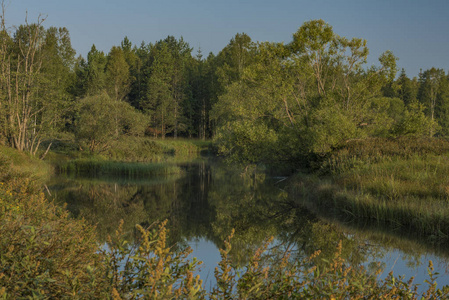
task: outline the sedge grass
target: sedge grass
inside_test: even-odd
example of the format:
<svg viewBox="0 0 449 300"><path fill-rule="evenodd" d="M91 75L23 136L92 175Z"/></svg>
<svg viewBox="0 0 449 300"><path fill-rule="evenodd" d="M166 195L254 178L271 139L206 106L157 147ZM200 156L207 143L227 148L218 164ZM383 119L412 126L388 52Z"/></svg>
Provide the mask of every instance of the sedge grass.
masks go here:
<svg viewBox="0 0 449 300"><path fill-rule="evenodd" d="M210 141L204 141L192 139L175 139L171 138L161 139L155 139L143 137L121 137L107 152L100 154L109 160L133 162L156 162L179 161L183 161L190 160L199 156L208 151L210 145Z"/></svg>
<svg viewBox="0 0 449 300"><path fill-rule="evenodd" d="M319 211L330 211L346 219L368 220L374 223L386 225L395 230L411 231L435 241L445 243L449 242L449 142L442 140L388 140L374 139L376 140L358 141L336 152L323 163L321 172L328 175L319 177L307 176L297 177L295 185L302 189L294 188L292 193Z"/></svg>
<svg viewBox="0 0 449 300"><path fill-rule="evenodd" d="M94 159L75 159L59 164L56 170L61 173L82 175L89 176L99 176L103 175L120 176L131 178L136 178L148 176L180 174L182 171L180 167L175 165L164 163L149 163L127 162L119 162Z"/></svg>
<svg viewBox="0 0 449 300"><path fill-rule="evenodd" d="M140 137L124 136L119 139L112 142L106 150L93 153L85 149L83 151L80 147L76 147L76 140L53 141L54 145L46 156L46 160L58 164L75 159L88 159L105 160L119 162L149 162L153 163L172 162L183 162L190 161L205 155L209 155L211 151L211 142L194 139L169 138L163 139L158 139L146 137Z"/></svg>

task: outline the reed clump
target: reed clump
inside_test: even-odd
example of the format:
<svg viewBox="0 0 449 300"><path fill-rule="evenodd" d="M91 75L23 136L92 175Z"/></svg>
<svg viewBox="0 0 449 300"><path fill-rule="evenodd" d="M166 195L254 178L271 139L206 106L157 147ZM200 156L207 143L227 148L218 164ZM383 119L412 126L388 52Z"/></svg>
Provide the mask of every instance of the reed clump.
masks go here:
<svg viewBox="0 0 449 300"><path fill-rule="evenodd" d="M128 162L121 162L90 158L82 158L78 159L70 160L57 164L56 170L61 173L74 174L88 176L96 176L105 175L120 176L130 178L139 178L151 176L162 175L178 174L182 172L181 168L175 165L164 163L140 163L136 162L132 163Z"/></svg>

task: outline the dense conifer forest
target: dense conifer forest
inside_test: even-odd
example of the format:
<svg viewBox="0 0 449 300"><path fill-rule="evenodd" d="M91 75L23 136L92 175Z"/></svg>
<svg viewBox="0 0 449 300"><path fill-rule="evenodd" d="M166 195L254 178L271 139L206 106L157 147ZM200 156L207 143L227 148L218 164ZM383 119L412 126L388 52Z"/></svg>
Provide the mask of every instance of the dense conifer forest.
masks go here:
<svg viewBox="0 0 449 300"><path fill-rule="evenodd" d="M86 57L78 56L72 46L68 28L45 27L45 20L40 18L36 23L26 23L16 27L7 27L3 16L1 20L0 65L0 142L34 155L44 152L57 140L74 140L82 151L102 152L123 136L176 137L214 139L219 153L239 162L272 162L297 160L312 153L322 155L349 140L371 137L423 136L444 138L449 132L449 79L445 71L436 67L408 76L403 69L398 72L394 54L387 50L380 56L378 65L370 66L365 63L369 53L365 39L343 37L334 32L330 25L321 20L306 21L292 36L292 40L287 43L255 42L246 33L237 33L218 54L203 55L200 49L194 51L185 39L169 36L162 40L134 45L126 37L106 54L93 45Z"/></svg>

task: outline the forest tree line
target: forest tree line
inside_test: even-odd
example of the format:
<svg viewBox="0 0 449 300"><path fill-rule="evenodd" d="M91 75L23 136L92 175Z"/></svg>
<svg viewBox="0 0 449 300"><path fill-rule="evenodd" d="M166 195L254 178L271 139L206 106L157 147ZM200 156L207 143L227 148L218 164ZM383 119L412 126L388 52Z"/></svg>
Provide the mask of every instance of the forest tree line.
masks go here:
<svg viewBox="0 0 449 300"><path fill-rule="evenodd" d="M184 39L171 36L153 43L134 45L126 37L106 54L93 45L86 58L77 55L71 44L69 32L66 28L44 27L42 17L34 24L26 23L14 28L7 28L4 17L1 18L0 47L0 142L35 155L44 142L72 135L82 149L101 151L109 146L109 141L119 139L122 135L163 137L213 138L220 153L236 160L245 162L291 160L311 153L323 154L351 139L370 137L391 137L409 135L446 137L449 133L449 76L444 70L435 68L422 71L415 77L409 78L403 70L397 75L396 58L389 50L379 56L379 66L366 66L368 51L365 40L357 38L350 39L336 35L330 25L321 20L306 21L293 35L290 43L255 42L245 33L236 34L216 56L212 52L205 58L199 49L196 53Z"/></svg>

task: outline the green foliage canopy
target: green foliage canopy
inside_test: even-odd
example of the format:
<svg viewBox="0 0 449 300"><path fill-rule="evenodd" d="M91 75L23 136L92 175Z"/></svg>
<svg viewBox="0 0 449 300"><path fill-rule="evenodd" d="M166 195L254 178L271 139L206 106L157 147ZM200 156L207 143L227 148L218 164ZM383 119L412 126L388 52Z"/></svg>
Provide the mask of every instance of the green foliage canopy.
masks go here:
<svg viewBox="0 0 449 300"><path fill-rule="evenodd" d="M244 68L240 79L227 86L226 90L212 110L212 115L218 125L216 139L220 152L244 162L269 162L281 160L290 160L309 153L323 154L348 139L363 137L367 134L365 129L366 125L373 127L370 116L373 98L381 96L381 87L394 79L396 68L394 55L387 50L379 59L381 66L364 69L368 53L365 40L354 38L350 40L335 34L331 26L320 19L304 23L293 36L293 41L287 45L276 43L259 43L253 47L254 56L249 65Z"/></svg>
<svg viewBox="0 0 449 300"><path fill-rule="evenodd" d="M143 135L148 122L144 115L138 112L126 102L111 99L106 93L98 96L87 97L79 101L79 112L75 124L75 136L82 146L86 146L91 152L99 152L104 151L111 147L114 142L123 134L139 136Z"/></svg>

